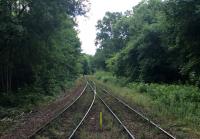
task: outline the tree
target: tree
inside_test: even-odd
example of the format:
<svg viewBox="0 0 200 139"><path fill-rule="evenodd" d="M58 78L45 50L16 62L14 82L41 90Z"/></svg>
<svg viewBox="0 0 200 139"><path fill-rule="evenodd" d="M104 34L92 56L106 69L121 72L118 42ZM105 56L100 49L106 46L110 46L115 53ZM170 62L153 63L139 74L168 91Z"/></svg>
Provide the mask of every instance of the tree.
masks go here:
<svg viewBox="0 0 200 139"><path fill-rule="evenodd" d="M127 30L128 26L126 19L127 14L123 16L122 13L117 13L119 12L113 13L107 12L102 20L99 20L96 27L98 32L97 31L96 44L98 48L96 54L94 58L98 69L106 69L106 60L107 60L113 56L113 54L114 54L120 51L124 46L127 40L128 28Z"/></svg>
<svg viewBox="0 0 200 139"><path fill-rule="evenodd" d="M88 75L94 73L94 69L93 65L92 60L93 57L89 55L85 54L82 54L81 58L81 62L82 68L81 67L82 71L83 76L84 75Z"/></svg>
<svg viewBox="0 0 200 139"><path fill-rule="evenodd" d="M16 93L20 89L30 87L39 88L48 94L54 92L54 88L62 87L65 82L75 79L80 74L79 60L81 55L80 42L77 35L77 32L74 28L76 25L74 17L78 15L83 15L88 11L87 0L82 0L78 1L74 0L34 0L35 1L27 0L1 0L0 3L0 91L2 95L6 92Z"/></svg>
<svg viewBox="0 0 200 139"><path fill-rule="evenodd" d="M166 5L164 10L166 15L166 32L170 37L168 38L168 42L171 47L172 50L174 50L173 53L177 53L176 54L174 58L179 64L180 73L188 79L192 83L200 85L200 53L199 49L200 39L200 2L195 0L188 1L174 0L168 0L165 2L165 6Z"/></svg>
<svg viewBox="0 0 200 139"><path fill-rule="evenodd" d="M177 82L180 80L184 81L184 78L179 68L181 63L177 59L176 55L181 53L174 51L171 47L170 41L174 38L175 35L169 33L172 27L169 26L168 20L165 9L167 5L165 1L157 0L150 0L148 1L143 1L133 8L133 11L128 14L123 15L118 19L116 20L114 25L112 26L114 31L113 31L112 35L106 35L105 30L102 29L97 35L97 38L101 33L100 37L105 38L100 40L101 51L97 51L96 56L101 52L102 57L106 57L101 59L104 63L102 66L106 67L116 75L119 76L125 76L131 81L156 82ZM106 24L102 27L109 29L108 24ZM110 48L117 48L115 47L121 48L116 51ZM108 48L111 52L107 51ZM108 55L107 57L104 55Z"/></svg>

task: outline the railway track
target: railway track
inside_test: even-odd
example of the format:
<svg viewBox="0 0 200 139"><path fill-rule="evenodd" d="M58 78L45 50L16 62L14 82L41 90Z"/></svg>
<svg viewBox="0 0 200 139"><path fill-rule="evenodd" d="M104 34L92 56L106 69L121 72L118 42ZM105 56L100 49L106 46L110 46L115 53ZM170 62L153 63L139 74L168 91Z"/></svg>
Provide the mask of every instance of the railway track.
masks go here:
<svg viewBox="0 0 200 139"><path fill-rule="evenodd" d="M134 135L129 131L129 130L123 123L119 118L112 110L100 96L98 96L98 97L106 107L110 112L117 120L122 126L124 129L128 134L131 139L135 139Z"/></svg>
<svg viewBox="0 0 200 139"><path fill-rule="evenodd" d="M91 110L95 102L96 98L99 100L98 103L101 102L119 124L123 129L124 134L131 139L145 138L146 139L176 139L176 138L149 119L131 107L126 103L122 100L116 97L106 90L102 88L97 88L95 82L91 81L87 81L86 78L87 83L85 87L79 96L68 106L67 106L53 118L49 122L45 124L32 134L28 137L32 139L39 138L54 138L65 139L80 138L75 135L81 126Z"/></svg>
<svg viewBox="0 0 200 139"><path fill-rule="evenodd" d="M57 138L62 139L66 138L70 139L74 138L75 134L78 130L81 125L86 118L88 114L92 108L94 104L96 97L96 86L94 82L88 82L87 80L87 84L83 91L81 93L79 97L75 100L68 106L59 113L50 121L40 128L30 136L28 137L32 139L39 138ZM97 96L111 113L114 117L125 130L131 138L132 139L134 139L133 135L132 135L119 119L105 103L99 96ZM86 96L87 100L92 100L92 101L88 107L87 105L87 109L83 109L85 108L85 107L84 103L87 102L85 98L84 100L83 98L85 94L87 88L88 89L89 86L91 89L89 92L88 90L88 95L92 95L91 91L93 92L93 98L88 98L88 96ZM74 117L74 119L78 120L73 127L67 126L68 125L73 125L73 123L67 123L74 120L68 117ZM77 118L76 116L72 115L72 111L77 114L78 113L85 113L84 115L80 116ZM53 128L57 133L58 134L53 134L52 131ZM74 110L78 110L82 109L84 110L80 112L78 112ZM84 108L81 108L82 105ZM64 129L68 129L68 131L66 130ZM83 99L83 101L80 100Z"/></svg>
<svg viewBox="0 0 200 139"><path fill-rule="evenodd" d="M176 139L175 137L165 130L160 127L160 126L156 124L148 118L130 106L122 100L116 97L106 90L101 88L98 89L99 96L101 96L102 101L112 109L114 113L116 113L122 121L129 131L134 137L135 138L156 139Z"/></svg>
<svg viewBox="0 0 200 139"><path fill-rule="evenodd" d="M135 139L134 135L132 134L126 126L126 125L123 124L123 123L119 118L113 111L106 103L100 96L101 95L97 95L97 96L100 100L102 103L108 110L118 122L124 129L124 130L128 135L131 139ZM92 89L96 90L96 86L95 82L91 81L89 84Z"/></svg>
<svg viewBox="0 0 200 139"><path fill-rule="evenodd" d="M93 91L94 95L92 102L89 108L82 119L73 131L69 137L69 139L70 139L74 136L75 132L77 132L78 129L83 122L90 111L92 107L94 104L96 97L96 89L91 90Z"/></svg>
<svg viewBox="0 0 200 139"><path fill-rule="evenodd" d="M81 93L70 105L66 107L60 112L56 114L54 118L52 118L49 122L45 124L36 131L31 135L27 138L35 139L36 138L58 138L60 139L69 138L69 139L73 137L75 133L82 123L91 109L94 103L96 95L93 91L94 90L90 90L88 86L88 81L85 87ZM86 101L87 99L92 100L90 101Z"/></svg>

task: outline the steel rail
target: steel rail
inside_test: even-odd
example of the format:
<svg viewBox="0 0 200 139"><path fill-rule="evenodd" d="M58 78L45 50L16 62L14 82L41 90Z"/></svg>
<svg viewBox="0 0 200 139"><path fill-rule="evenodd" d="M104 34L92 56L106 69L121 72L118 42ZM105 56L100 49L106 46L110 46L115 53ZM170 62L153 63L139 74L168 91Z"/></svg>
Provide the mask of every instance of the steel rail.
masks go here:
<svg viewBox="0 0 200 139"><path fill-rule="evenodd" d="M97 95L97 96L107 108L111 113L117 120L122 126L131 138L131 139L135 139L134 135L132 135L132 134L128 129L122 122L118 117L111 109L99 95Z"/></svg>
<svg viewBox="0 0 200 139"><path fill-rule="evenodd" d="M76 127L71 134L68 139L71 139L74 135L75 133L81 125L87 116L94 104L96 97L96 89L93 89L93 87L88 83L90 82L87 82L92 89L93 91L94 95L93 100L90 106L82 119Z"/></svg>
<svg viewBox="0 0 200 139"><path fill-rule="evenodd" d="M130 106L122 100L121 100L113 95L111 93L104 89L100 88L102 90L114 98L128 108L134 112L145 120L158 129L166 135L172 139L176 139L176 137L175 137L171 134L162 128L157 124L155 123L151 120L145 116L141 113L136 110Z"/></svg>
<svg viewBox="0 0 200 139"><path fill-rule="evenodd" d="M54 120L68 109L76 102L77 102L78 99L82 96L86 89L88 85L88 82L86 82L86 84L84 88L80 94L70 105L67 105L63 108L65 109L63 109L59 112L52 118L44 124L39 128L35 130L32 134L27 137L27 138L31 138L35 135L40 131L43 129Z"/></svg>

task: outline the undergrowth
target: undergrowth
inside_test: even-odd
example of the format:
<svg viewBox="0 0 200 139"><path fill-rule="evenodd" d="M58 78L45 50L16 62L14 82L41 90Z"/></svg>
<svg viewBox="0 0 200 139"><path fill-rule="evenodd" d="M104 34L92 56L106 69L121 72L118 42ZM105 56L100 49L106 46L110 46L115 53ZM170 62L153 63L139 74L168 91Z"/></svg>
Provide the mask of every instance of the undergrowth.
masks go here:
<svg viewBox="0 0 200 139"><path fill-rule="evenodd" d="M129 83L125 78L121 79L114 77L111 73L103 72L98 72L95 74L95 78L103 83L114 92L123 97L130 102L142 107L151 113L150 117L153 116L162 117L166 120L167 126L176 127L176 129L185 132L190 132L190 134L194 134L200 137L200 103L199 105L200 99L200 89L197 87L188 85L168 84L161 84L149 83L151 84L133 82Z"/></svg>

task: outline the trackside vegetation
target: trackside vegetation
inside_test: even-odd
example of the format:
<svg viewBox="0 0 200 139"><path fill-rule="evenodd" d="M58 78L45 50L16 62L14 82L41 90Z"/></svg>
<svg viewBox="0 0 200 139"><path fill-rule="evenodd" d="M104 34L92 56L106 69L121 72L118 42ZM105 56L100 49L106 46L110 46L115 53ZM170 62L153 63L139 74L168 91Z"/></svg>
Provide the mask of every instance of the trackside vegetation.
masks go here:
<svg viewBox="0 0 200 139"><path fill-rule="evenodd" d="M50 1L46 0L41 1L37 0L33 1L27 0L12 1L8 0L1 0L0 3L0 107L16 107L25 105L29 103L34 104L38 100L44 96L53 95L61 90L63 90L71 85L77 77L84 72L86 74L87 71L83 71L85 65L83 63L87 64L87 60L85 60L85 55L81 54L81 44L78 37L78 33L75 28L77 25L75 21L76 16L84 15L88 10L89 6L86 0L79 1L69 0L54 0Z"/></svg>
<svg viewBox="0 0 200 139"><path fill-rule="evenodd" d="M94 57L94 60L96 64L96 68L112 72L115 75L119 77L125 77L130 81L140 81L148 83L181 83L183 84L188 83L200 87L200 36L200 1L194 0L142 0L138 5L134 6L131 10L124 13L114 12L115 13L107 12L102 20L99 20L96 27L97 29L96 39L97 51Z"/></svg>
<svg viewBox="0 0 200 139"><path fill-rule="evenodd" d="M16 116L22 115L27 112L31 111L32 108L45 102L48 102L54 99L59 93L64 91L72 86L77 78L82 74L87 74L87 70L82 70L85 66L86 68L88 60L84 58L88 55L81 54L81 44L78 36L77 25L74 18L77 16L85 15L89 8L88 1L84 0L79 1L73 0L28 0L0 0L0 120L0 135L2 130L4 130L8 123L12 125Z"/></svg>
<svg viewBox="0 0 200 139"><path fill-rule="evenodd" d="M97 32L95 42L97 49L94 56L81 53L81 42L78 37L78 33L77 16L85 16L90 9L90 3L93 0L0 0L0 136L12 131L24 120L23 118L29 115L34 114L35 110L42 108L51 102L63 96L63 91L67 96L66 91L85 82L83 75L94 74L88 77L92 78L100 85L102 85L140 110L157 122L163 127L170 130L179 139L198 139L200 136L200 0L142 0L130 10L123 13L119 12L106 12L105 16L97 22L96 27ZM87 137L88 136L87 128L84 128L80 135ZM111 133L119 130L114 129Z"/></svg>
<svg viewBox="0 0 200 139"><path fill-rule="evenodd" d="M139 82L141 83L131 82L127 83L126 79L121 79L117 78L110 73L104 72L97 72L95 75L96 80L101 82L102 85L106 85L108 89L112 90L112 92L119 96L123 97L127 102L145 110L144 113L151 118L156 118L160 119L160 124L166 128L172 129L177 137L182 138L190 138L195 137L197 138L200 134L200 108L199 104L200 94L200 89L197 87L189 85L184 85L172 84L174 85L166 84L149 83L145 83Z"/></svg>
<svg viewBox="0 0 200 139"><path fill-rule="evenodd" d="M200 51L200 1L194 0L143 0L130 10L123 13L117 12L107 12L103 18L97 22L96 30L97 28L96 41L97 50L93 60L94 66L96 73L95 78L107 84L106 85L119 95L129 100L129 103L136 104L147 110L150 117L156 116L162 119L160 123L167 127L172 129L179 138L200 138Z"/></svg>

